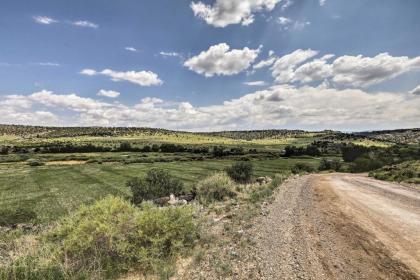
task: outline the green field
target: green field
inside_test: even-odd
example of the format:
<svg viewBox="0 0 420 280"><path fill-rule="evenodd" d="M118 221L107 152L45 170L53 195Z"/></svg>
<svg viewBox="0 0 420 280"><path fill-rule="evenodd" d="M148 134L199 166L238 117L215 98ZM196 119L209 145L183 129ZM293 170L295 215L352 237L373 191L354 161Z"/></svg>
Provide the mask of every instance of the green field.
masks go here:
<svg viewBox="0 0 420 280"><path fill-rule="evenodd" d="M131 177L142 176L152 167L160 167L169 171L183 182L187 192L195 183L214 172L223 170L234 162L240 160L249 160L253 163L255 170L254 176L272 176L276 173L287 173L298 162L305 162L316 168L322 158L304 157L281 157L282 152L287 145L306 147L312 143L327 143L333 147L322 150L323 157L341 157L333 146L345 142L366 146L387 147L391 143L331 131L309 132L294 130L265 130L232 132L200 133L181 132L146 128L66 128L7 126L0 126L0 210L30 209L36 212L39 222L44 223L52 221L75 210L82 204L91 203L109 194L126 197L131 195L125 184ZM174 144L182 147L181 151L168 152L159 148L153 151L143 152L144 147L160 146L165 143ZM77 149L66 152L60 150L50 151L48 147L66 147L70 146ZM123 143L131 145L130 151L123 151L121 147ZM228 153L221 155L215 154L216 147ZM42 166L28 166L31 161L41 162ZM87 145L91 145L90 150L82 151L76 150ZM94 148L102 148L99 152Z"/></svg>
<svg viewBox="0 0 420 280"><path fill-rule="evenodd" d="M48 165L37 167L31 167L24 163L9 163L0 165L0 209L12 209L22 207L32 209L36 212L40 222L48 222L68 213L84 203L90 203L109 194L124 196L129 195L129 190L124 184L130 177L144 175L151 167L160 167L168 170L175 176L183 181L187 188L191 188L198 180L214 172L222 170L231 164L234 160L207 160L205 161L191 161L160 163L130 164L129 165L117 163L65 165ZM288 172L293 165L298 162L307 162L315 166L319 164L319 159L301 158L289 159L280 158L276 159L259 160L253 161L255 168L255 176L271 176L276 173Z"/></svg>

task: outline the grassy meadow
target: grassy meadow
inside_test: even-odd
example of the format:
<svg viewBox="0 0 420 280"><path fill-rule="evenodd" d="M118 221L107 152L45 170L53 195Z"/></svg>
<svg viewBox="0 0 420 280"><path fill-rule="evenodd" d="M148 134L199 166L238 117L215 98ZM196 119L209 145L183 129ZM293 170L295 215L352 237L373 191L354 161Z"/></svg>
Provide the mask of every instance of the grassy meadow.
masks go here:
<svg viewBox="0 0 420 280"><path fill-rule="evenodd" d="M184 183L187 190L200 180L211 174L222 170L232 164L235 160L208 160L204 161L192 161L147 163L131 164L111 163L97 164L63 163L33 167L29 166L25 162L0 164L0 209L10 209L22 207L34 209L40 222L47 222L69 213L84 203L91 203L109 194L117 196L129 196L129 190L124 184L130 177L143 176L151 167L162 167ZM290 172L290 168L298 162L306 162L316 167L319 163L319 159L302 157L290 159L279 158L275 159L262 159L254 162L255 170L255 176L272 176L276 173L283 173Z"/></svg>

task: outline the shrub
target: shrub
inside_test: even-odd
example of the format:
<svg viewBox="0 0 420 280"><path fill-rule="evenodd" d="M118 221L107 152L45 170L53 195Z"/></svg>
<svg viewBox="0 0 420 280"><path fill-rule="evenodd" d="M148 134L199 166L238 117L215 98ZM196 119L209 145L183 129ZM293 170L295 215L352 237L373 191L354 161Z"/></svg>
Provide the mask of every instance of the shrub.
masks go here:
<svg viewBox="0 0 420 280"><path fill-rule="evenodd" d="M298 162L293 166L291 170L293 174L297 174L299 173L306 172L310 173L315 171L315 169L310 164L302 162Z"/></svg>
<svg viewBox="0 0 420 280"><path fill-rule="evenodd" d="M133 150L133 149L130 143L128 142L122 142L119 147L118 150L122 152L128 152Z"/></svg>
<svg viewBox="0 0 420 280"><path fill-rule="evenodd" d="M83 206L73 215L61 220L58 225L45 235L38 250L19 258L6 268L0 268L0 279L100 279L117 278L120 274L130 271L138 271L142 273L159 272L173 266L177 257L189 251L193 246L198 236L198 229L193 217L193 207L165 208L160 209L150 204L144 204L139 208L120 198L110 196L90 206Z"/></svg>
<svg viewBox="0 0 420 280"><path fill-rule="evenodd" d="M154 168L148 171L147 175L143 178L135 178L131 179L127 182L127 186L131 189L133 195L132 198L132 202L135 204L140 204L144 200L150 200L161 197L167 196L171 194L177 195L182 192L183 188L182 182L175 178L171 177L168 171L162 169Z"/></svg>
<svg viewBox="0 0 420 280"><path fill-rule="evenodd" d="M353 163L351 167L352 172L366 172L374 170L380 168L385 165L385 163L378 159L367 157L369 156L363 156L358 158L353 162Z"/></svg>
<svg viewBox="0 0 420 280"><path fill-rule="evenodd" d="M4 209L0 210L0 226L9 226L21 223L27 223L36 221L37 216L35 212L32 210L25 208L19 208L21 207L14 209Z"/></svg>
<svg viewBox="0 0 420 280"><path fill-rule="evenodd" d="M230 178L239 183L244 183L249 182L253 173L253 166L251 162L237 162L230 167L226 169L226 171Z"/></svg>
<svg viewBox="0 0 420 280"><path fill-rule="evenodd" d="M102 269L107 277L135 268L150 271L155 271L168 260L173 260L176 256L192 247L197 236L197 228L193 218L193 211L191 207L158 209L150 204L143 204L141 209L134 207L122 199L113 197L108 197L90 206L81 208L74 216L64 220L61 224L52 234L53 240L58 241L63 245L63 257L69 258L73 264L72 270L96 271L100 274Z"/></svg>
<svg viewBox="0 0 420 280"><path fill-rule="evenodd" d="M359 157L365 154L369 153L370 149L371 151L373 149L368 147L357 145L351 144L347 144L349 145L346 145L341 148L342 156L345 162L352 162L356 160Z"/></svg>
<svg viewBox="0 0 420 280"><path fill-rule="evenodd" d="M207 204L215 201L219 201L223 200L227 198L231 198L236 196L236 193L234 192L235 184L229 176L227 176L225 172L220 172L208 177L201 181L197 185L197 192L198 198L201 203Z"/></svg>
<svg viewBox="0 0 420 280"><path fill-rule="evenodd" d="M270 184L257 185L249 194L249 198L252 203L258 203L272 196L274 190L279 186L287 179L288 175L286 174L275 174L274 178L273 179Z"/></svg>
<svg viewBox="0 0 420 280"><path fill-rule="evenodd" d="M337 159L327 159L323 158L320 163L319 170L321 171L326 170L330 170L339 171L341 167L341 162Z"/></svg>
<svg viewBox="0 0 420 280"><path fill-rule="evenodd" d="M34 159L29 159L27 162L28 165L31 166L35 167L36 166L41 166L45 164L44 162Z"/></svg>

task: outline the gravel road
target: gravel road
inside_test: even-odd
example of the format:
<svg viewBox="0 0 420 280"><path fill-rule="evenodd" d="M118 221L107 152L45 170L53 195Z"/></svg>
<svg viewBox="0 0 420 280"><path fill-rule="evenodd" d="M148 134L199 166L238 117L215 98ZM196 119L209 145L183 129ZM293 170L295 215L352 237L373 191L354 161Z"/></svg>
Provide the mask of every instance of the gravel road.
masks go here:
<svg viewBox="0 0 420 280"><path fill-rule="evenodd" d="M264 279L420 279L420 191L399 185L375 180L362 175L336 173L304 176L289 181L278 189L274 202L268 206L268 215L261 219L255 229L260 270Z"/></svg>

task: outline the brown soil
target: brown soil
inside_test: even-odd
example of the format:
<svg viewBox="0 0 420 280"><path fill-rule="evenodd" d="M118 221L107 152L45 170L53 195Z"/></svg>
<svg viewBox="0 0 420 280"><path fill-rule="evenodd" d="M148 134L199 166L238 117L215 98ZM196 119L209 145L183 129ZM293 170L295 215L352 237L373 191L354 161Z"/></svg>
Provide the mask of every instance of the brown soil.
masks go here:
<svg viewBox="0 0 420 280"><path fill-rule="evenodd" d="M374 180L361 175L337 174L308 175L291 181L279 188L275 202L268 207L270 213L255 226L254 233L258 237L257 246L260 263L261 279L420 279L420 193L416 190L404 187L400 185Z"/></svg>

